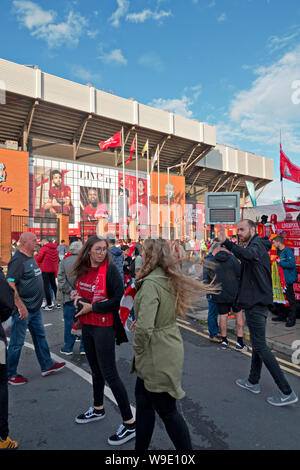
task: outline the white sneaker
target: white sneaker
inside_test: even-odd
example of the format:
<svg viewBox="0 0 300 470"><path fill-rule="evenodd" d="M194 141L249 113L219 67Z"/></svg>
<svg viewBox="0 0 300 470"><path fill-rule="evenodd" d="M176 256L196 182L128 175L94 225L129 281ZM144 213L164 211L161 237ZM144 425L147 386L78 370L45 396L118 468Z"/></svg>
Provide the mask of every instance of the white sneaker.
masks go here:
<svg viewBox="0 0 300 470"><path fill-rule="evenodd" d="M53 306L51 304L50 306L46 305L47 306L43 309L46 311L52 311L53 310Z"/></svg>
<svg viewBox="0 0 300 470"><path fill-rule="evenodd" d="M41 308L45 308L47 304L47 302L44 298L41 306Z"/></svg>

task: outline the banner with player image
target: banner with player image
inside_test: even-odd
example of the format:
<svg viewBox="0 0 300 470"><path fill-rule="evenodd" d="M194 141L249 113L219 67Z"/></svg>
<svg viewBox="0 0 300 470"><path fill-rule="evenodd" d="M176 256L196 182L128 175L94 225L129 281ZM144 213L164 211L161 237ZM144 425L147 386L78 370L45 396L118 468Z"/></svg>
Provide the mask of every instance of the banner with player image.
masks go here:
<svg viewBox="0 0 300 470"><path fill-rule="evenodd" d="M70 234L80 235L80 221L95 221L102 217L107 218L109 222L118 223L118 171L114 169L98 167L81 163L76 163L54 159L31 156L30 163L30 217L56 218L57 214L69 215Z"/></svg>

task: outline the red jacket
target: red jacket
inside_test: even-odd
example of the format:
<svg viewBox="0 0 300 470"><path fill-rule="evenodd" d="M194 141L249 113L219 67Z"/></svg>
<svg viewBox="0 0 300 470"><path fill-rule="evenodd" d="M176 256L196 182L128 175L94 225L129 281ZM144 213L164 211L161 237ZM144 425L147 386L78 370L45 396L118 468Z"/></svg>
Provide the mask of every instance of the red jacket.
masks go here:
<svg viewBox="0 0 300 470"><path fill-rule="evenodd" d="M59 257L57 249L57 243L47 243L40 249L39 253L36 257L36 261L40 268L42 272L53 272L57 273L58 269Z"/></svg>

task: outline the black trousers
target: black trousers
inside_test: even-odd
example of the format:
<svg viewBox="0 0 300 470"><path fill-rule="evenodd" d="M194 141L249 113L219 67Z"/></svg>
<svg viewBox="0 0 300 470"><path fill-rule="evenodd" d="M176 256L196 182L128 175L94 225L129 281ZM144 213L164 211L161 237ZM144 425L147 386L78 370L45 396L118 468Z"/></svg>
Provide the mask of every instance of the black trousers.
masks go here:
<svg viewBox="0 0 300 470"><path fill-rule="evenodd" d="M118 404L123 420L128 421L133 418L126 390L119 376L116 365L115 352L115 338L116 334L113 326L107 327L96 326L83 324L82 333L82 337L87 359L89 363L92 373L94 401L94 406L102 406L104 399L104 391L105 381L107 382Z"/></svg>
<svg viewBox="0 0 300 470"><path fill-rule="evenodd" d="M8 381L7 372L7 364L0 364L0 438L4 440L7 438L9 430L8 427L8 388L7 379Z"/></svg>
<svg viewBox="0 0 300 470"><path fill-rule="evenodd" d="M259 382L261 374L262 364L264 363L280 390L285 394L289 394L292 392L291 388L284 375L275 357L266 343L266 323L268 312L268 307L256 305L249 309L245 310L246 319L250 334L250 338L252 346L252 356L250 374L248 379L250 383L255 384Z"/></svg>
<svg viewBox="0 0 300 470"><path fill-rule="evenodd" d="M287 318L289 320L287 321L294 322L296 321L296 317L297 307L295 296L293 285L294 284L289 284L291 285L287 285L286 292L286 298L288 301L290 305L288 314Z"/></svg>
<svg viewBox="0 0 300 470"><path fill-rule="evenodd" d="M143 380L137 378L135 391L136 399L136 438L135 451L146 451L150 445L155 423L155 410L164 423L167 432L174 445L176 450L185 451L192 450L192 446L189 431L186 422L179 413L176 406L176 399L167 393L156 393L150 392L145 389Z"/></svg>
<svg viewBox="0 0 300 470"><path fill-rule="evenodd" d="M51 305L52 301L51 302L50 285L54 293L56 299L57 287L55 277L55 273L53 272L44 272L42 273L44 284L44 288L47 304L47 305Z"/></svg>

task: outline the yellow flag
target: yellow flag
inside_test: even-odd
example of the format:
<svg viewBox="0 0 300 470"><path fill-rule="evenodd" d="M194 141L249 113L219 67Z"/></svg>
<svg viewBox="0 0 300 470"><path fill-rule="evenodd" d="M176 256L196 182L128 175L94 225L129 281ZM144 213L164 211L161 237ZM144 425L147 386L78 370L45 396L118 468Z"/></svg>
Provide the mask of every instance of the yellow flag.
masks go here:
<svg viewBox="0 0 300 470"><path fill-rule="evenodd" d="M147 140L143 148L142 152L142 156L144 156L144 154L147 150L148 152L148 140Z"/></svg>
<svg viewBox="0 0 300 470"><path fill-rule="evenodd" d="M276 262L272 262L272 275L273 295L273 302L285 304L286 303L282 288L280 281L280 275L279 277L278 267Z"/></svg>

